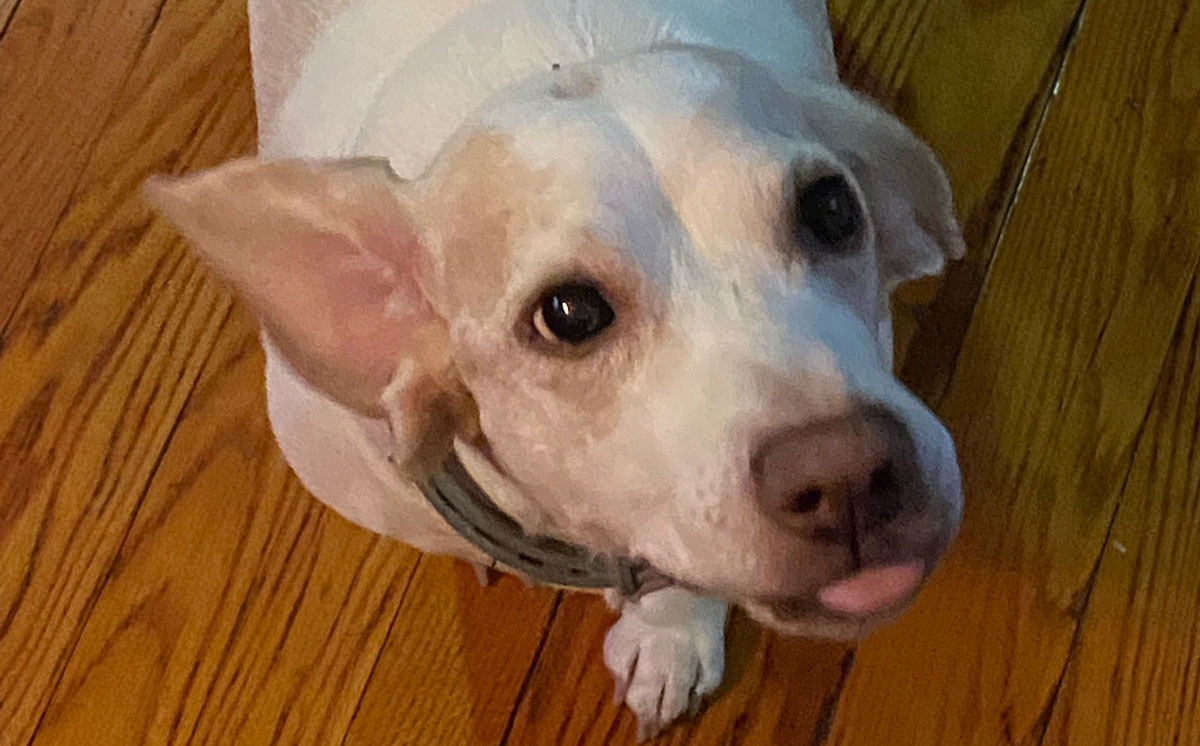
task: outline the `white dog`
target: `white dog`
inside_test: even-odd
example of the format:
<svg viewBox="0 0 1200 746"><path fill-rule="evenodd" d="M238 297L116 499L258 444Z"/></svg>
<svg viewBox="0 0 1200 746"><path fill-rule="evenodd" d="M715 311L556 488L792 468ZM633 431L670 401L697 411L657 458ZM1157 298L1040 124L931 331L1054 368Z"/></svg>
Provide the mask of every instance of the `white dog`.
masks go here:
<svg viewBox="0 0 1200 746"><path fill-rule="evenodd" d="M257 314L263 328L271 422L285 456L310 492L360 525L418 547L565 585L612 587L623 613L607 637L604 656L645 735L656 733L715 689L722 678L724 627L730 602L782 632L854 639L898 614L914 597L956 531L962 504L953 442L940 422L891 375L890 292L904 280L935 273L964 250L947 180L934 155L904 125L838 83L825 6L818 0L250 0L262 154L186 178L151 180L148 194Z"/></svg>

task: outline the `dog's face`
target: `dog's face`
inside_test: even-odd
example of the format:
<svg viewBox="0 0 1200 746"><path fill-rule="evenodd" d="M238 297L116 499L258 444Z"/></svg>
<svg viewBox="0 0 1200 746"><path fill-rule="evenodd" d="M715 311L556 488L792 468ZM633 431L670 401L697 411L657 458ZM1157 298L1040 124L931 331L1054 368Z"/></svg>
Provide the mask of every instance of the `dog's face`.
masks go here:
<svg viewBox="0 0 1200 746"><path fill-rule="evenodd" d="M274 164L238 163L150 189L155 199L250 303L281 350L310 381L345 404L391 421L401 463L417 479L439 463L454 436L471 439L521 495L513 509L526 523L598 550L642 558L681 582L741 603L765 623L790 631L852 638L896 614L911 598L956 530L962 500L953 446L943 426L892 374L887 295L898 282L936 271L962 248L945 177L931 153L894 119L840 89L816 88L802 99L787 94L763 70L730 55L668 48L545 75L505 92L458 132L422 178L402 183L378 163Z"/></svg>

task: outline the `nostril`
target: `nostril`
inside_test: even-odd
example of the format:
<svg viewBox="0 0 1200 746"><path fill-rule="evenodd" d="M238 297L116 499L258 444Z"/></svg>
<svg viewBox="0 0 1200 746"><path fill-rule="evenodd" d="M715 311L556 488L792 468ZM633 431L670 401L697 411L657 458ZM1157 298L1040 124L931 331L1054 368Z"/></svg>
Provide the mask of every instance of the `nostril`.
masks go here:
<svg viewBox="0 0 1200 746"><path fill-rule="evenodd" d="M870 478L869 496L872 506L870 513L879 521L883 523L889 523L897 518L903 508L903 502L900 476L895 461L889 458L873 471Z"/></svg>
<svg viewBox="0 0 1200 746"><path fill-rule="evenodd" d="M898 483L898 479L894 462L890 459L887 459L878 467L872 472L870 479L870 490L871 494L875 494L890 493L896 490Z"/></svg>
<svg viewBox="0 0 1200 746"><path fill-rule="evenodd" d="M822 489L818 487L812 487L794 494L791 498L786 501L784 508L786 512L797 514L811 513L819 507L824 497L824 493Z"/></svg>

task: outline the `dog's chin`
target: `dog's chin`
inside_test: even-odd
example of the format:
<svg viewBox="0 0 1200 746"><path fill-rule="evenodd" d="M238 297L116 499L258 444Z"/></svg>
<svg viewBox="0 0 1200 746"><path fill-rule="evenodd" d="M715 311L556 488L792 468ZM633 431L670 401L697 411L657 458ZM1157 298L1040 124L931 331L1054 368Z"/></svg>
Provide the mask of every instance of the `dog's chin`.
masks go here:
<svg viewBox="0 0 1200 746"><path fill-rule="evenodd" d="M795 598L769 601L763 600L746 600L739 603L749 616L763 626L783 636L822 639L843 642L854 642L862 639L879 629L897 620L911 604L911 598L872 613L859 615L841 614L824 608L813 598Z"/></svg>

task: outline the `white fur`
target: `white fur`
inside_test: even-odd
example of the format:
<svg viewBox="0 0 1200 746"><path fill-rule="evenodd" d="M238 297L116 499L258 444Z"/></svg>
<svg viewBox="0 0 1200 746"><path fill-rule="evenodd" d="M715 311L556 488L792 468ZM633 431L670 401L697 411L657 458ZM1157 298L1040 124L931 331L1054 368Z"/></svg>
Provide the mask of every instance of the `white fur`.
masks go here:
<svg viewBox="0 0 1200 746"><path fill-rule="evenodd" d="M807 81L834 82L835 70L825 11L821 2L790 3L786 0L722 1L582 0L568 3L549 0L469 0L451 4L421 0L356 0L332 20L300 63L300 74L275 120L262 126L260 157L328 159L385 155L399 175L413 177L423 172L446 140L487 99L506 86L559 63L564 65L658 44L694 42L740 52L771 69L779 80L802 91ZM473 558L477 553L439 520L415 488L394 477L382 424L354 413L312 390L268 345L268 396L271 416L283 452L309 489L349 519L421 547ZM256 37L271 33L270 28L251 28ZM485 483L498 481L494 475L482 474ZM523 505L503 505L519 514Z"/></svg>
<svg viewBox="0 0 1200 746"><path fill-rule="evenodd" d="M703 698L715 691L724 676L724 635L728 609L726 604L675 588L667 588L626 606L620 619L608 633L604 646L604 661L615 678L615 698L628 704L639 715L639 739L651 737L689 710L695 711Z"/></svg>
<svg viewBox="0 0 1200 746"><path fill-rule="evenodd" d="M260 125L263 159L385 157L403 178L419 178L454 134L468 121L519 134L514 146L526 163L575 163L589 201L563 204L564 214L610 243L627 249L647 282L666 299L673 326L620 394L620 413L611 429L589 441L588 452L567 455L547 480L564 488L562 500L529 500L471 447L456 444L465 463L499 503L532 531L568 532L589 539L593 548L633 552L680 576L704 577L722 597L778 596L789 553L765 558L757 543L785 541L729 495L745 493L744 476L730 468L765 430L794 421L812 421L844 412L852 394L888 403L916 433L920 464L955 512L960 501L952 444L932 415L890 376L890 321L877 289L904 277L882 277L873 258L821 272L795 265L784 270L765 246L773 239L768 206L781 199L777 185L788 168L852 172L845 150L866 136L822 120L822 107L851 108L838 87L826 12L821 0L352 0L315 37L277 114ZM392 438L385 423L355 413L308 385L266 340L269 415L283 453L311 492L352 521L421 548L486 564L486 560L450 529L388 462ZM630 604L606 640L605 657L647 735L656 732L717 687L721 677L727 603L671 587ZM515 93L522 85L543 86L553 63L569 66L675 44L696 44L742 56L755 68L747 72L688 53L627 57L604 68L604 92L570 110ZM567 248L556 233L524 245L510 292L514 303ZM953 243L956 226L917 214L913 241ZM570 500L568 487L603 484L612 500ZM713 124L688 130L694 141L679 143L679 123ZM903 202L887 217L904 222L915 209ZM638 523L617 539L610 527L633 519ZM258 83L276 79L256 56ZM273 29L254 25L256 49ZM532 436L523 445L533 455L546 444ZM941 267L936 251L923 271ZM745 201L737 209L720 209L732 199ZM715 547L716 526L729 540ZM522 383L536 400L538 382ZM459 325L458 334L489 334ZM596 464L623 465L597 474Z"/></svg>
<svg viewBox="0 0 1200 746"><path fill-rule="evenodd" d="M821 2L777 0L706 0L460 0L453 2L422 0L356 0L332 21L303 60L299 77L275 123L265 130L259 146L264 157L344 157L361 153L386 154L401 177L418 175L459 125L493 93L556 62L564 65L669 42L692 42L740 52L772 69L779 79L797 85L812 78L832 82L836 75L825 9ZM270 29L252 29L252 33L269 34Z"/></svg>

